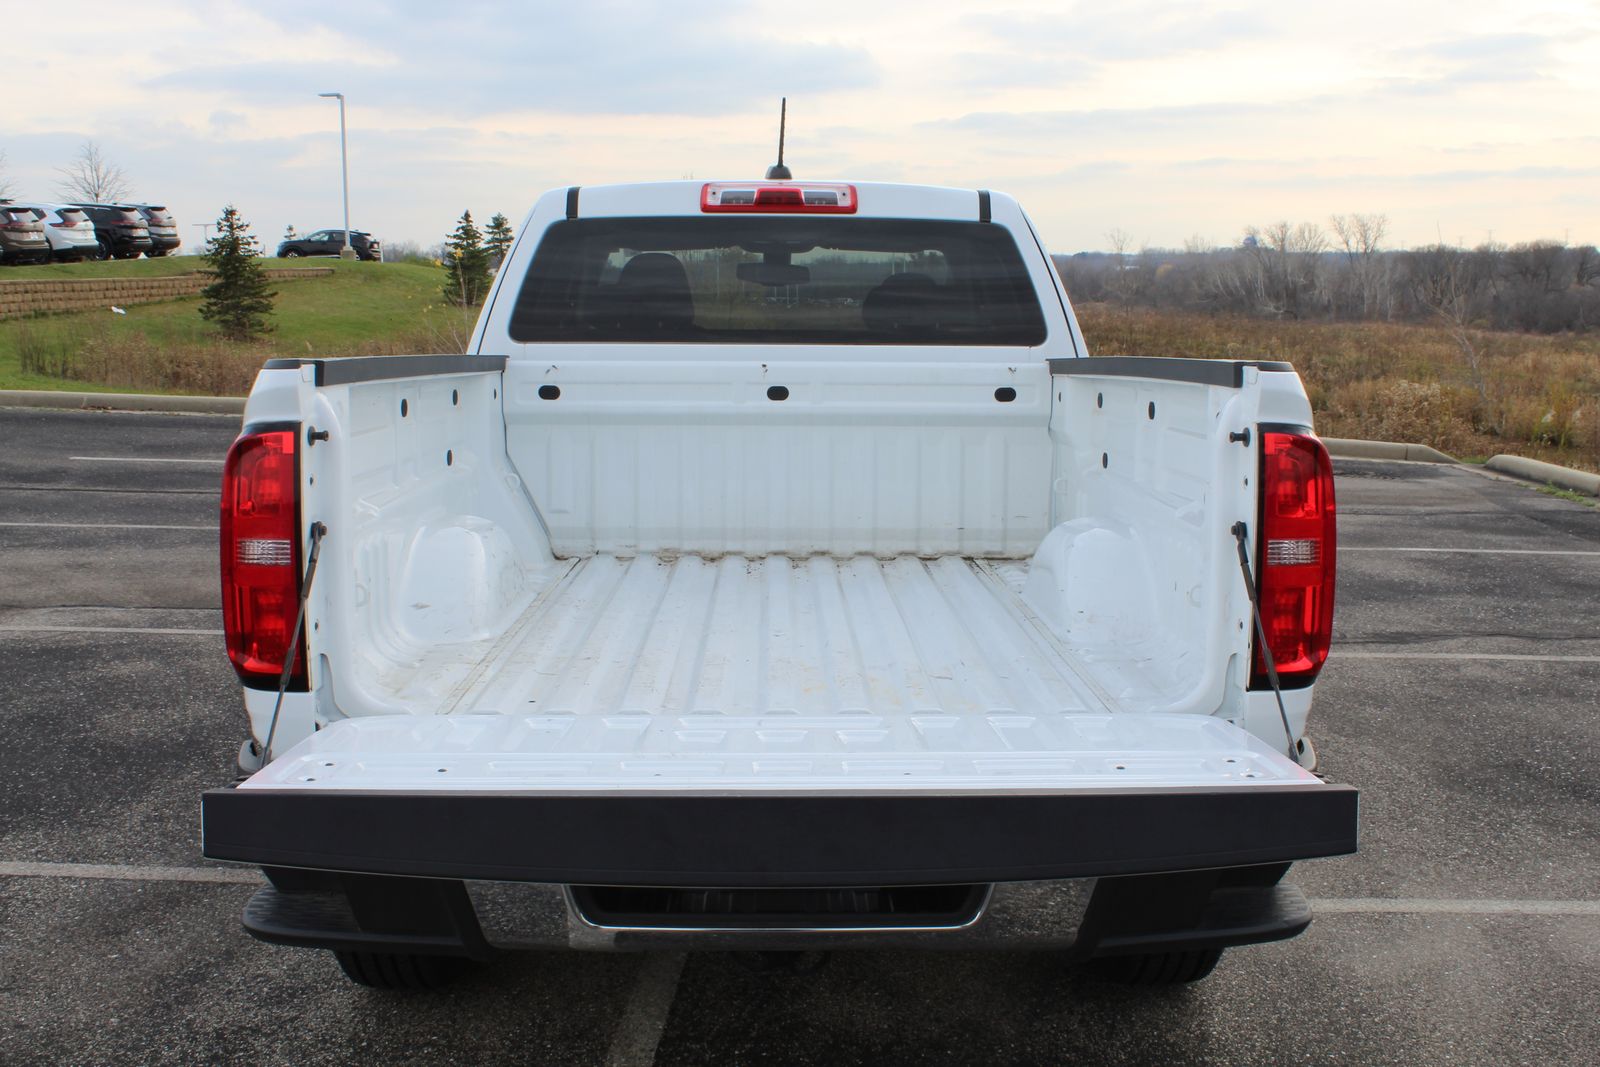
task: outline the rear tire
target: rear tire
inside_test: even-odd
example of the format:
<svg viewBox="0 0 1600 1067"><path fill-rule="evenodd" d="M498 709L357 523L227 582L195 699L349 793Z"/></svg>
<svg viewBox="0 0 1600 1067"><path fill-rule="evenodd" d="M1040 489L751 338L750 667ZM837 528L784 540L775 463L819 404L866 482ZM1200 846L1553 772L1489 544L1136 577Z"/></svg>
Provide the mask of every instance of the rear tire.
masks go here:
<svg viewBox="0 0 1600 1067"><path fill-rule="evenodd" d="M455 957L361 951L333 950L343 974L353 982L370 988L392 991L428 991L440 989L451 983L463 969L464 961Z"/></svg>
<svg viewBox="0 0 1600 1067"><path fill-rule="evenodd" d="M297 249L292 248L285 250L282 254L282 258L302 258L302 253Z"/></svg>
<svg viewBox="0 0 1600 1067"><path fill-rule="evenodd" d="M1090 965L1090 974L1103 981L1132 986L1155 987L1176 985L1200 981L1210 975L1222 956L1223 949L1198 949L1191 950L1109 957L1093 961Z"/></svg>

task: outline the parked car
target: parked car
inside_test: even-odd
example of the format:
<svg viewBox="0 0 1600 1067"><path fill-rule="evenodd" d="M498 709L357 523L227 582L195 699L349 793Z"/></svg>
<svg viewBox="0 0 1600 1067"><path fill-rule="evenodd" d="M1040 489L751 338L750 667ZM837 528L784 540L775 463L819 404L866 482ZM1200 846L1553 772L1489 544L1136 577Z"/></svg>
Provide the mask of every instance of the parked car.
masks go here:
<svg viewBox="0 0 1600 1067"><path fill-rule="evenodd" d="M1300 378L1282 361L1088 356L1064 289L1020 205L1000 192L879 184L687 181L552 191L539 201L484 304L468 354L270 360L257 378L221 476L221 619L251 725L238 761L247 778L203 795L203 855L265 868L243 925L268 943L332 949L348 977L367 986L425 987L501 949L1023 948L1095 964L1105 977L1147 986L1203 979L1227 948L1295 937L1312 921L1310 901L1287 877L1292 862L1356 850L1358 791L1318 779L1304 729L1332 636L1336 537L1333 470Z"/></svg>
<svg viewBox="0 0 1600 1067"><path fill-rule="evenodd" d="M70 205L84 210L94 225L100 250L99 258L133 259L144 253L149 253L154 248L147 222L137 208L119 204L74 203Z"/></svg>
<svg viewBox="0 0 1600 1067"><path fill-rule="evenodd" d="M152 241L152 248L147 255L154 257L171 256L181 245L181 240L179 236L175 219L165 206L146 204L129 204L145 219Z"/></svg>
<svg viewBox="0 0 1600 1067"><path fill-rule="evenodd" d="M312 256L338 256L344 245L344 229L328 229L283 241L279 246L276 254L278 258L294 258ZM350 242L359 260L377 261L381 259L381 243L367 232L351 230Z"/></svg>
<svg viewBox="0 0 1600 1067"><path fill-rule="evenodd" d="M99 249L94 225L83 209L69 205L41 202L17 202L15 206L28 208L41 223L53 260L60 262L72 262L99 257Z"/></svg>
<svg viewBox="0 0 1600 1067"><path fill-rule="evenodd" d="M44 225L30 207L7 200L0 200L0 264L37 264L50 262L51 247L45 233Z"/></svg>

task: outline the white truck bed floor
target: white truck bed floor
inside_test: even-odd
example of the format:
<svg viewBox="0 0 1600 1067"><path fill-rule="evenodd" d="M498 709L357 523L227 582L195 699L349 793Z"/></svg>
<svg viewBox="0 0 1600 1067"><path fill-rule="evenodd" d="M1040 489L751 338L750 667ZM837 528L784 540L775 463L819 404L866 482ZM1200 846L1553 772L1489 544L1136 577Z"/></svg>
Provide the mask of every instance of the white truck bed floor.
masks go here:
<svg viewBox="0 0 1600 1067"><path fill-rule="evenodd" d="M1017 596L1025 564L956 558L641 557L595 556L576 561L459 680L441 715L372 716L332 723L259 773L241 788L462 790L719 789L947 790L1191 787L1316 784L1314 777L1227 721L1208 717L1115 712L1094 695Z"/></svg>
<svg viewBox="0 0 1600 1067"><path fill-rule="evenodd" d="M958 558L785 557L601 556L584 558L542 595L454 693L449 710L560 714L859 715L877 713L988 714L1045 710L1063 712L1106 710L1027 615L1025 606L991 563Z"/></svg>

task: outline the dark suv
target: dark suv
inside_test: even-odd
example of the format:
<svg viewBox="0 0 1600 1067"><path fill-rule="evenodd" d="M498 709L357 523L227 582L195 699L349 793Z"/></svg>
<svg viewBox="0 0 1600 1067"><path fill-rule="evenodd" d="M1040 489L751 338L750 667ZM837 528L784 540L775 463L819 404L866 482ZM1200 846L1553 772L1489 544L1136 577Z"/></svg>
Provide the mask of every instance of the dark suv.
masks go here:
<svg viewBox="0 0 1600 1067"><path fill-rule="evenodd" d="M311 256L338 256L343 248L345 231L341 229L315 231L311 234L283 241L278 247L276 255L280 258L293 258ZM376 261L381 259L381 243L364 231L350 231L350 244L360 260Z"/></svg>
<svg viewBox="0 0 1600 1067"><path fill-rule="evenodd" d="M130 204L145 220L150 233L152 248L148 254L152 257L160 257L170 255L181 246L181 240L178 234L176 220L165 206L146 204Z"/></svg>
<svg viewBox="0 0 1600 1067"><path fill-rule="evenodd" d="M32 209L15 205L11 200L0 200L0 262L11 264L41 264L50 262L52 252L42 223Z"/></svg>
<svg viewBox="0 0 1600 1067"><path fill-rule="evenodd" d="M134 259L142 253L150 253L154 247L147 222L138 209L130 206L110 204L77 203L73 205L85 211L93 223L100 248L99 258Z"/></svg>

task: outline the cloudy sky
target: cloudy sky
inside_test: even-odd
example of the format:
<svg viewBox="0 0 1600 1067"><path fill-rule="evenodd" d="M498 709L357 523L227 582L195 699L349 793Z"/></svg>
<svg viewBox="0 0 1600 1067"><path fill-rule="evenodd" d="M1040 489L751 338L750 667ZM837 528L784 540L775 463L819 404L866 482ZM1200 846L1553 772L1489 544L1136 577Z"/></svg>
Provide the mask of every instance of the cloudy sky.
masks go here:
<svg viewBox="0 0 1600 1067"><path fill-rule="evenodd" d="M1055 252L1105 248L1107 231L1124 230L1137 246L1235 242L1245 226L1358 211L1388 215L1391 244L1600 238L1600 5L1593 0L1342 0L1338 3L1034 3L873 2L569 3L384 0L67 3L25 39L9 34L0 148L12 196L54 199L59 168L90 138L127 172L136 198L170 204L191 243L230 200L271 244L290 222L302 231L340 224L337 105L318 91L348 94L352 224L393 241L439 242L463 209L521 219L541 190L575 183L758 176L774 155L778 96L790 97L789 161L798 177L912 181L1006 190L1020 197ZM11 29L41 4L0 0Z"/></svg>

